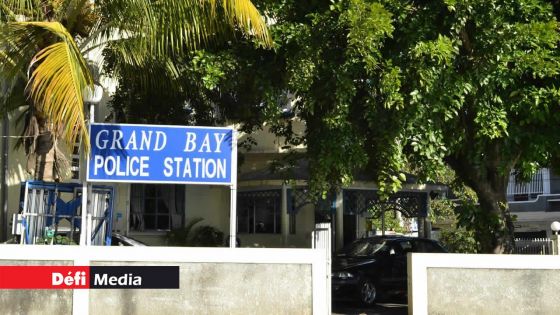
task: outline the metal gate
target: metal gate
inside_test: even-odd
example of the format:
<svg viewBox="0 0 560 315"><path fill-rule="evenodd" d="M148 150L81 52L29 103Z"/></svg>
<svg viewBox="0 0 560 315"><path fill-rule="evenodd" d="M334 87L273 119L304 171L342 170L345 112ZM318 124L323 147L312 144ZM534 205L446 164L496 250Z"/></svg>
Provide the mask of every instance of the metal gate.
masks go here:
<svg viewBox="0 0 560 315"><path fill-rule="evenodd" d="M514 254L522 254L545 255L549 255L553 254L553 249L552 251L553 244L552 240L548 238L515 238L515 245Z"/></svg>
<svg viewBox="0 0 560 315"><path fill-rule="evenodd" d="M50 245L57 244L62 245L79 244L82 215L82 185L75 183L54 183L38 181L28 181L22 183L20 194L20 213L14 216L13 234L19 235L19 244L46 244ZM90 197L90 211L86 218L86 222L91 234L91 245L110 245L111 240L113 205L113 188L109 186L93 186Z"/></svg>

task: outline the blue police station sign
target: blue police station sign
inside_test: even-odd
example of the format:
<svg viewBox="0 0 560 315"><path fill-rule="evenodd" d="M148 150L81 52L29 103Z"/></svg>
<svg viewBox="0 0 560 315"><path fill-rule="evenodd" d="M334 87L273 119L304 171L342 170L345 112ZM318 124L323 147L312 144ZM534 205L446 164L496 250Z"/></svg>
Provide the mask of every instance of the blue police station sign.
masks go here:
<svg viewBox="0 0 560 315"><path fill-rule="evenodd" d="M118 124L91 124L90 131L91 152L88 165L87 181L112 182L172 183L232 185L232 163L236 150L233 139L234 135L233 128L144 125Z"/></svg>

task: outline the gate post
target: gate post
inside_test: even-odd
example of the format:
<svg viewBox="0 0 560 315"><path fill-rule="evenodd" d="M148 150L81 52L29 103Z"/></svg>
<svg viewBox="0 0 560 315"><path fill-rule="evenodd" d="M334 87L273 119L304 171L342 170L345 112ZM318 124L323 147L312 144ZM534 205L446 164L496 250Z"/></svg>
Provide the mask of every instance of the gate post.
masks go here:
<svg viewBox="0 0 560 315"><path fill-rule="evenodd" d="M556 234L552 235L551 234L552 250L552 255L559 255L559 251L560 245L558 237L558 235Z"/></svg>
<svg viewBox="0 0 560 315"><path fill-rule="evenodd" d="M560 244L558 236L558 232L560 231L560 222L556 221L553 221L550 226L552 231L553 232L551 236L552 244L552 255L559 255L560 253Z"/></svg>
<svg viewBox="0 0 560 315"><path fill-rule="evenodd" d="M327 271L326 278L327 276L326 286L327 294L326 292L327 302L327 314L331 314L332 303L331 280L331 275L332 271L331 268L332 246L332 242L331 223L317 223L312 234L312 248L317 249L323 249L326 256L326 262L327 266L326 271Z"/></svg>

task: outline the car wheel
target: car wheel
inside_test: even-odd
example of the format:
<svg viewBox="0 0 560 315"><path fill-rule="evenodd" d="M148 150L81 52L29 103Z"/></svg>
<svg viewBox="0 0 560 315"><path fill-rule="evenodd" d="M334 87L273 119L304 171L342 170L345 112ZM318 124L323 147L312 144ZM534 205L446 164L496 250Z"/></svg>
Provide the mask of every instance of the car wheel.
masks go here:
<svg viewBox="0 0 560 315"><path fill-rule="evenodd" d="M363 304L368 306L371 305L375 304L375 303L377 296L377 290L376 286L373 281L367 279L362 282L360 289L360 300Z"/></svg>

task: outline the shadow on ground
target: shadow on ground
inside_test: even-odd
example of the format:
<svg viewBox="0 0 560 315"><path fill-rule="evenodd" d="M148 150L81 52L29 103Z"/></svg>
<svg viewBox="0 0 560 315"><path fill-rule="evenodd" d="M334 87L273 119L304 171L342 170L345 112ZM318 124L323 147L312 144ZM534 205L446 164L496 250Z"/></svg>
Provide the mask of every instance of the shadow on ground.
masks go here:
<svg viewBox="0 0 560 315"><path fill-rule="evenodd" d="M384 303L380 303L374 306L370 307L364 307L359 305L355 303L345 302L339 302L333 303L332 312L333 314L356 315L363 315L361 314L370 315L376 315L380 314L387 315L406 315L408 312L408 308L407 304L389 303L391 302Z"/></svg>

